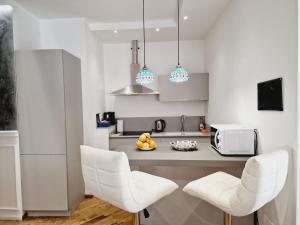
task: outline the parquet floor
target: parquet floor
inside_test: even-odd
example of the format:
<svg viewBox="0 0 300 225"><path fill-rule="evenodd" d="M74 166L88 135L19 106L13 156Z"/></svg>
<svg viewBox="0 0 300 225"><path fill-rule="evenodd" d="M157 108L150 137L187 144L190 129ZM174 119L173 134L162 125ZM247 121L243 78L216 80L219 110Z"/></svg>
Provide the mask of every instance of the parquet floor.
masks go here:
<svg viewBox="0 0 300 225"><path fill-rule="evenodd" d="M36 218L34 217L28 217L23 220L18 222L14 221L0 221L0 225L134 225L134 215L117 208L111 205L96 198L91 199L87 199L82 202L77 210L73 213L71 217L45 217L47 218L41 217Z"/></svg>

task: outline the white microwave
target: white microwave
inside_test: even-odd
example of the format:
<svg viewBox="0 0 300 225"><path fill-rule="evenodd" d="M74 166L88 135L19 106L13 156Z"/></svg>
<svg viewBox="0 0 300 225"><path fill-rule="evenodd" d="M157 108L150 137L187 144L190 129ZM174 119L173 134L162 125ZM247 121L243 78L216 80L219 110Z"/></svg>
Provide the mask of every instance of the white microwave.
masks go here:
<svg viewBox="0 0 300 225"><path fill-rule="evenodd" d="M239 125L231 124L221 124L217 125L211 125L211 146L220 154L224 156L251 156L256 155L257 147L257 137L255 129Z"/></svg>

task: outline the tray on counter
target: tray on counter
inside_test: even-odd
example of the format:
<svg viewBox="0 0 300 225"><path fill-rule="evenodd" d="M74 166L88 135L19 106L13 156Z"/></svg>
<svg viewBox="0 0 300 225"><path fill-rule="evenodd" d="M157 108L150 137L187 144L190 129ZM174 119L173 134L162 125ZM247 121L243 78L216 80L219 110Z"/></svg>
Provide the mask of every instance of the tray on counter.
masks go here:
<svg viewBox="0 0 300 225"><path fill-rule="evenodd" d="M197 141L184 140L182 141L174 141L170 142L171 148L176 151L198 151L198 145Z"/></svg>

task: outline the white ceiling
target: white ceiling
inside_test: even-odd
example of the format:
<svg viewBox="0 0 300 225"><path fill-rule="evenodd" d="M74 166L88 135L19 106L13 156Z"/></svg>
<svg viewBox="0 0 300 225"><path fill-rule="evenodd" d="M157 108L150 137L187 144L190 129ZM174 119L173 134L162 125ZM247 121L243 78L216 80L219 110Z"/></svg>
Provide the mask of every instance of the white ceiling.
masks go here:
<svg viewBox="0 0 300 225"><path fill-rule="evenodd" d="M90 28L97 34L100 39L106 42L120 42L129 41L133 39L142 40L141 24L142 12L142 0L15 0L26 9L40 19L65 18L83 17L87 19L90 24ZM224 9L231 0L181 0L180 19L181 39L188 40L194 40L203 39ZM147 29L146 33L148 41L168 41L178 39L176 34L177 28L176 17L177 7L176 9L177 0L145 0L145 16L147 23ZM188 16L189 20L182 20L183 16ZM115 29L119 30L118 34L112 33ZM160 28L159 32L154 31L156 27Z"/></svg>

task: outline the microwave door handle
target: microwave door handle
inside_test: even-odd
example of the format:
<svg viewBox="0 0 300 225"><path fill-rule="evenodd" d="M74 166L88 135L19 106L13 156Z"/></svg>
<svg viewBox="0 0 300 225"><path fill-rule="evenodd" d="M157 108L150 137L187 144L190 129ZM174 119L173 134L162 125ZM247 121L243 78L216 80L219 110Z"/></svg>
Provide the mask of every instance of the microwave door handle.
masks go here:
<svg viewBox="0 0 300 225"><path fill-rule="evenodd" d="M217 139L218 133L219 135L219 130L217 130L215 134L214 141L216 148L218 149Z"/></svg>

